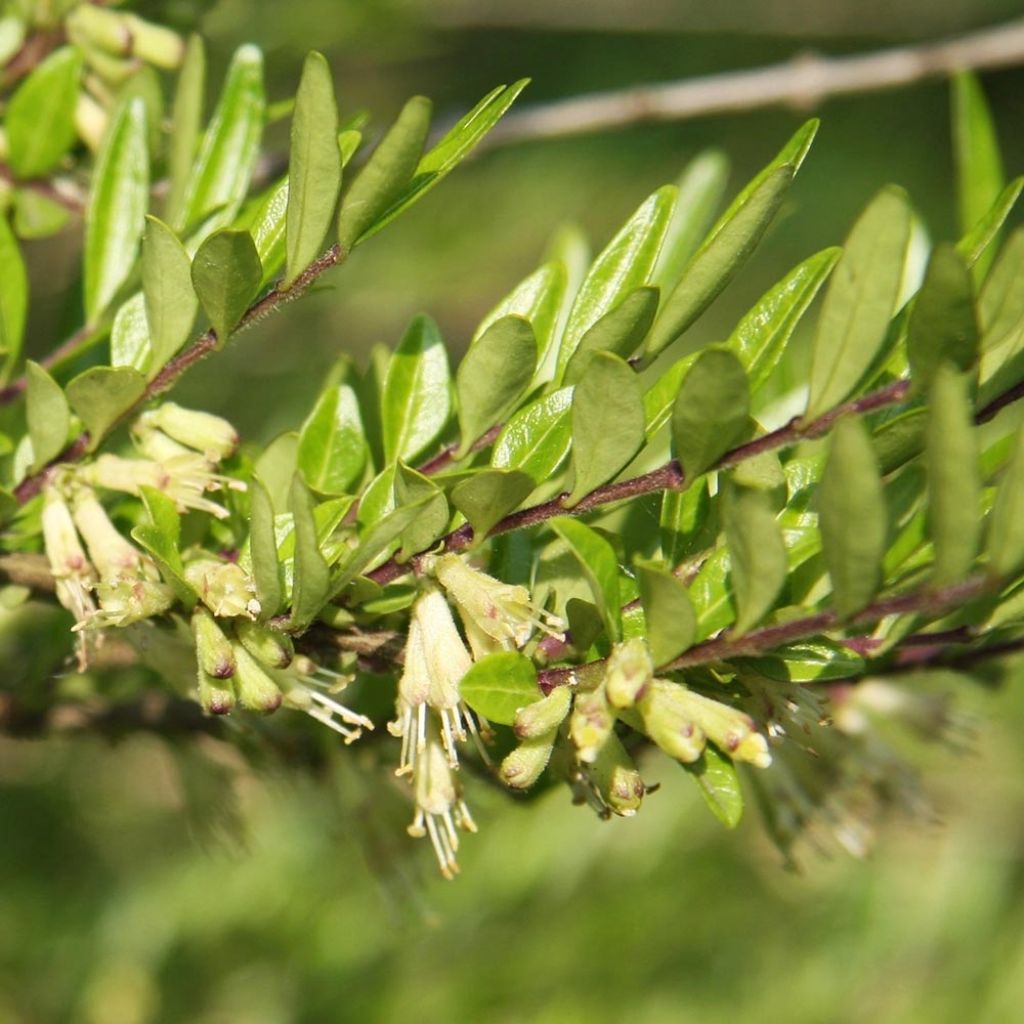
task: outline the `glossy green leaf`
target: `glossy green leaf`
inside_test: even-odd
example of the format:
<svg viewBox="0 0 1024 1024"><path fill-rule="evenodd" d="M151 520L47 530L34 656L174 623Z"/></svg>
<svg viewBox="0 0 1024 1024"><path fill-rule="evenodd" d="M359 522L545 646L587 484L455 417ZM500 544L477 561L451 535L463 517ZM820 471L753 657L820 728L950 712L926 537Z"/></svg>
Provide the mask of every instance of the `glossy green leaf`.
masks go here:
<svg viewBox="0 0 1024 1024"><path fill-rule="evenodd" d="M725 349L711 349L702 353L694 363L684 379L672 409L672 428L674 452L683 470L685 481L690 484L701 474L714 465L721 456L744 440L749 431L749 387L743 367L736 355Z"/></svg>
<svg viewBox="0 0 1024 1024"><path fill-rule="evenodd" d="M391 358L384 384L382 400L382 417L385 460L391 462L397 459L412 461L437 439L447 422L451 411L450 374L446 349L436 324L428 316L422 315L415 318Z"/></svg>
<svg viewBox="0 0 1024 1024"><path fill-rule="evenodd" d="M134 407L144 394L146 385L146 378L136 370L126 366L114 367L97 366L84 371L69 382L66 389L67 398L74 412L78 415L90 437L90 450L95 449L125 413Z"/></svg>
<svg viewBox="0 0 1024 1024"><path fill-rule="evenodd" d="M974 267L989 248L1024 189L1024 177L1018 177L1009 183L999 194L989 209L978 223L962 236L956 246L957 252L964 257L969 267Z"/></svg>
<svg viewBox="0 0 1024 1024"><path fill-rule="evenodd" d="M249 483L250 503L250 519L249 552L257 598L261 607L261 618L269 618L279 613L285 600L274 527L274 507L268 490L258 478L252 478Z"/></svg>
<svg viewBox="0 0 1024 1024"><path fill-rule="evenodd" d="M665 186L654 193L643 203L597 257L582 283L574 301L562 339L558 355L556 380L561 381L567 366L585 334L630 293L647 283L656 261L674 208L677 193L674 186Z"/></svg>
<svg viewBox="0 0 1024 1024"><path fill-rule="evenodd" d="M209 233L230 222L245 198L259 151L265 108L262 55L258 47L247 43L236 51L229 67L217 106L204 134L198 155L191 170L180 215L171 223L178 231L207 219L217 210L217 217L204 225L204 233Z"/></svg>
<svg viewBox="0 0 1024 1024"><path fill-rule="evenodd" d="M698 353L694 353L683 357L671 365L666 371L662 372L644 394L645 428L648 439L654 437L670 420L674 404L685 376L698 357Z"/></svg>
<svg viewBox="0 0 1024 1024"><path fill-rule="evenodd" d="M1007 580L1018 574L1024 564L1024 427L1017 432L1011 458L1000 479L990 519L986 546L990 570L998 577Z"/></svg>
<svg viewBox="0 0 1024 1024"><path fill-rule="evenodd" d="M70 426L70 410L64 392L48 372L36 362L29 360L26 365L27 388L26 392L28 433L31 440L33 457L33 468L37 469L47 464L63 450L67 442Z"/></svg>
<svg viewBox="0 0 1024 1024"><path fill-rule="evenodd" d="M482 540L496 523L517 508L535 488L535 480L526 473L519 470L485 469L478 471L456 485L451 492L452 504L466 517L473 529L475 540Z"/></svg>
<svg viewBox="0 0 1024 1024"><path fill-rule="evenodd" d="M496 441L492 451L491 465L499 469L519 469L538 481L547 480L559 467L570 450L572 435L571 412L573 389L566 387L548 394L523 407L509 420Z"/></svg>
<svg viewBox="0 0 1024 1024"><path fill-rule="evenodd" d="M513 314L497 320L472 344L460 363L456 375L456 387L460 436L459 456L466 454L477 439L512 410L531 381L536 363L537 345L530 322Z"/></svg>
<svg viewBox="0 0 1024 1024"><path fill-rule="evenodd" d="M153 163L160 157L165 136L164 124L165 119L163 87L160 76L152 66L145 65L136 71L128 80L118 94L119 103L125 104L136 98L142 101L145 113L147 155Z"/></svg>
<svg viewBox="0 0 1024 1024"><path fill-rule="evenodd" d="M888 515L878 467L869 435L857 419L846 417L839 421L832 435L827 462L818 489L818 510L823 550L833 589L833 604L844 619L857 612L870 602L878 588L880 571L888 534Z"/></svg>
<svg viewBox="0 0 1024 1024"><path fill-rule="evenodd" d="M981 359L979 373L981 384L979 403L984 404L1000 391L1015 383L1018 375L1016 364L1024 347L1024 229L1017 229L1011 234L988 275L978 297L978 314L981 330Z"/></svg>
<svg viewBox="0 0 1024 1024"><path fill-rule="evenodd" d="M740 635L759 623L772 608L787 578L788 560L781 530L767 496L763 492L752 489L733 487L727 493L723 511L723 523L730 556L731 578L737 610L733 633Z"/></svg>
<svg viewBox="0 0 1024 1024"><path fill-rule="evenodd" d="M491 722L511 726L518 710L541 699L543 695L538 686L536 671L531 660L518 652L509 651L488 655L475 663L463 677L459 686L460 695L471 709Z"/></svg>
<svg viewBox="0 0 1024 1024"><path fill-rule="evenodd" d="M646 566L637 566L637 578L646 626L646 639L654 665L658 667L665 665L691 646L696 638L696 616L685 584L670 572Z"/></svg>
<svg viewBox="0 0 1024 1024"><path fill-rule="evenodd" d="M759 674L769 679L801 683L824 682L831 680L855 678L863 674L865 664L863 659L847 646L828 640L810 640L787 645L776 649L771 656L748 660L751 667Z"/></svg>
<svg viewBox="0 0 1024 1024"><path fill-rule="evenodd" d="M720 151L709 150L697 155L686 167L676 182L678 198L652 278L653 283L664 290L672 289L712 222L716 211L724 195L729 173L728 160Z"/></svg>
<svg viewBox="0 0 1024 1024"><path fill-rule="evenodd" d="M84 302L87 321L94 323L104 312L132 271L144 227L149 198L149 164L146 137L145 107L136 98L120 108L106 135L97 160L86 216L84 266Z"/></svg>
<svg viewBox="0 0 1024 1024"><path fill-rule="evenodd" d="M294 526L295 547L291 613L289 624L292 629L301 630L310 625L326 602L330 591L330 571L319 545L314 510L315 505L313 495L297 473L291 484L290 503Z"/></svg>
<svg viewBox="0 0 1024 1024"><path fill-rule="evenodd" d="M147 367L150 376L156 375L189 338L198 311L199 301L192 284L191 263L184 247L170 228L156 217L148 216L146 222L142 253L142 276L147 330L151 355Z"/></svg>
<svg viewBox="0 0 1024 1024"><path fill-rule="evenodd" d="M419 507L419 513L401 533L401 549L398 556L401 561L406 561L414 555L429 548L446 532L450 514L447 500L441 488L429 478L399 461L394 474L394 496L397 509L413 503Z"/></svg>
<svg viewBox="0 0 1024 1024"><path fill-rule="evenodd" d="M185 56L176 82L171 118L171 130L168 141L167 167L170 186L164 214L170 224L179 224L195 156L202 122L206 72L206 60L203 42L200 36L193 34L188 40Z"/></svg>
<svg viewBox="0 0 1024 1024"><path fill-rule="evenodd" d="M885 339L899 291L905 256L910 237L911 212L903 190L889 186L878 193L855 223L844 245L844 251L832 275L813 342L810 391L806 415L813 418L841 403L855 388L874 360Z"/></svg>
<svg viewBox="0 0 1024 1024"><path fill-rule="evenodd" d="M110 342L111 362L112 366L129 366L143 373L153 361L143 292L139 292L122 304L114 318L111 330Z"/></svg>
<svg viewBox="0 0 1024 1024"><path fill-rule="evenodd" d="M565 504L570 508L595 489L613 478L631 461L645 441L643 397L639 377L623 359L608 352L597 352L592 357L572 397L572 448L573 488Z"/></svg>
<svg viewBox="0 0 1024 1024"><path fill-rule="evenodd" d="M345 494L360 478L366 463L368 451L356 395L349 385L329 386L321 395L301 430L297 455L298 467L309 487L322 494Z"/></svg>
<svg viewBox="0 0 1024 1024"><path fill-rule="evenodd" d="M957 173L957 195L960 230L965 233L974 227L989 210L1005 184L1002 160L992 116L980 85L974 74L964 71L953 77L951 104L953 147Z"/></svg>
<svg viewBox="0 0 1024 1024"><path fill-rule="evenodd" d="M548 524L568 545L571 552L580 565L611 641L616 642L621 639L622 634L618 562L613 547L604 537L583 523L569 517L556 517Z"/></svg>
<svg viewBox="0 0 1024 1024"><path fill-rule="evenodd" d="M823 250L803 261L767 292L741 320L726 343L738 356L748 374L751 392L755 393L767 380L782 357L795 328L817 294L821 286L831 273L842 252L838 246Z"/></svg>
<svg viewBox="0 0 1024 1024"><path fill-rule="evenodd" d="M7 159L13 172L21 178L40 177L52 171L70 149L75 139L74 118L82 65L81 51L73 47L61 47L41 62L21 84L8 103L4 124L7 135L8 152Z"/></svg>
<svg viewBox="0 0 1024 1024"><path fill-rule="evenodd" d="M13 224L16 235L25 241L49 237L63 230L70 221L70 211L64 206L47 196L28 188L20 188L15 191L13 205L14 211Z"/></svg>
<svg viewBox="0 0 1024 1024"><path fill-rule="evenodd" d="M253 238L263 269L262 287L268 285L284 267L286 256L286 227L289 191L288 177L284 177L266 192L255 211L248 229Z"/></svg>
<svg viewBox="0 0 1024 1024"><path fill-rule="evenodd" d="M323 55L313 51L306 58L292 119L286 239L287 253L284 287L288 287L319 254L333 218L342 179L341 153L337 144L338 112L331 71Z"/></svg>
<svg viewBox="0 0 1024 1024"><path fill-rule="evenodd" d="M149 519L133 528L131 535L152 557L165 581L174 591L177 598L189 609L197 602L197 594L185 578L180 550L181 518L172 499L158 490L143 485L139 491Z"/></svg>
<svg viewBox="0 0 1024 1024"><path fill-rule="evenodd" d="M685 560L693 558L714 544L718 531L717 503L712 501L709 489L709 480L705 477L683 491L667 491L663 494L659 514L659 538L662 558L670 565L677 566Z"/></svg>
<svg viewBox="0 0 1024 1024"><path fill-rule="evenodd" d="M745 187L719 219L683 271L678 283L668 297L648 339L646 350L648 357L654 357L693 324L728 284L752 253L778 210L816 133L818 121L809 121L790 139L774 160Z"/></svg>
<svg viewBox="0 0 1024 1024"><path fill-rule="evenodd" d="M0 215L0 353L4 358L4 369L0 379L8 379L11 369L17 361L22 350L29 296L28 283L25 265L19 246L6 217Z"/></svg>
<svg viewBox="0 0 1024 1024"><path fill-rule="evenodd" d="M694 780L709 809L726 828L733 829L738 825L742 817L744 804L738 772L733 762L709 743L699 759L691 764L683 764L683 767Z"/></svg>
<svg viewBox="0 0 1024 1024"><path fill-rule="evenodd" d="M974 305L973 287L968 266L951 245L941 243L933 250L924 279L910 315L907 341L909 362L915 386L926 393L937 368L945 361L964 373L974 365L978 357L979 331Z"/></svg>
<svg viewBox="0 0 1024 1024"><path fill-rule="evenodd" d="M200 247L192 264L191 276L193 288L217 335L221 345L226 341L256 296L262 279L262 268L254 242L248 232L224 230L211 235Z"/></svg>
<svg viewBox="0 0 1024 1024"><path fill-rule="evenodd" d="M432 105L425 97L416 96L406 103L398 118L381 141L342 199L338 221L338 242L344 252L352 249L401 196L417 169L430 125Z"/></svg>
<svg viewBox="0 0 1024 1024"><path fill-rule="evenodd" d="M584 335L565 369L564 381L565 385L574 385L581 379L595 352L607 351L626 359L641 345L653 322L657 311L659 296L658 289L645 287L631 292L615 307L598 320Z"/></svg>
<svg viewBox="0 0 1024 1024"><path fill-rule="evenodd" d="M928 478L929 531L934 549L933 584L940 587L964 580L977 554L981 523L980 505L981 489L978 444L975 434L967 378L944 363L934 372L930 391L925 455Z"/></svg>

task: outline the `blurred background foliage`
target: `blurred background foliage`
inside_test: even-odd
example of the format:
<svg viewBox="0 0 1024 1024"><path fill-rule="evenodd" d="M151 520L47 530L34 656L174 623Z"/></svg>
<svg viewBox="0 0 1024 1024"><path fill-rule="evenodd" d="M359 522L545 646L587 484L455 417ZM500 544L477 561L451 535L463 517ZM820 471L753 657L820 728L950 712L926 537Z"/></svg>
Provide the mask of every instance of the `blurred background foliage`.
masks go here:
<svg viewBox="0 0 1024 1024"><path fill-rule="evenodd" d="M643 766L648 779L664 783L637 819L601 823L554 790L524 807L469 782L481 835L467 839L458 882L435 879L428 850L406 843L404 799L381 785L374 758L324 742L314 769L282 762L251 767L222 743L132 734L119 738L0 742L0 1022L268 1024L341 1021L723 1022L746 1018L800 1022L1016 1022L1024 993L1024 770L1022 673L1018 667L1004 691L963 693L974 726L967 750L911 749L936 814L889 822L867 861L804 852L800 872L786 871L751 813L736 834L721 830L676 766L654 759ZM336 71L343 109L369 108L383 125L413 91L430 95L442 115L457 115L496 83L532 75L525 102L769 63L809 50L839 53L964 31L1022 13L1020 0L833 0L744 0L712 5L684 0L517 0L146 0L139 12L208 36L216 70L243 39L265 48L272 96L293 92L306 49L323 49ZM261 325L186 379L178 400L222 412L256 443L299 425L334 359L347 352L360 362L373 342L395 343L414 313L431 312L455 350L464 346L480 316L538 262L556 225L579 222L598 247L640 200L708 145L728 153L737 187L769 158L807 112L778 110L512 146L476 159L302 303ZM822 130L786 210L750 266L698 328L717 340L766 287L802 257L842 239L855 213L886 180L905 185L935 240L955 234L947 85L934 83L824 104ZM68 695L81 683L50 656L64 619L32 604L0 623L0 654L12 686L46 671ZM1024 69L985 75L1010 173L1024 170L1024 141L1017 130ZM52 270L74 240L64 236L31 252L59 310L68 283ZM285 141L280 125L267 138L272 151Z"/></svg>

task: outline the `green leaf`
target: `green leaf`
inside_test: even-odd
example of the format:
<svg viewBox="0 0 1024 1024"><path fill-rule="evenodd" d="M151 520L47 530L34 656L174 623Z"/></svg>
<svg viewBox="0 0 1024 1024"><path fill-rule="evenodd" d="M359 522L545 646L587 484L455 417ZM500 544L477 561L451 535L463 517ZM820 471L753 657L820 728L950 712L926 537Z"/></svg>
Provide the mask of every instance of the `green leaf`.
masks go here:
<svg viewBox="0 0 1024 1024"><path fill-rule="evenodd" d="M838 246L823 250L803 261L767 292L741 320L726 343L727 347L736 352L749 377L751 393L755 393L768 379L780 360L795 328L817 294L821 286L831 273L842 252Z"/></svg>
<svg viewBox="0 0 1024 1024"><path fill-rule="evenodd" d="M964 234L956 245L957 252L964 257L969 267L974 267L996 237L1024 188L1024 177L1018 177L1009 183L1002 191L982 219L969 231Z"/></svg>
<svg viewBox="0 0 1024 1024"><path fill-rule="evenodd" d="M142 486L140 493L149 521L141 523L133 528L131 535L153 558L165 581L174 591L177 598L189 609L195 605L198 595L185 579L182 559L179 549L181 529L181 518L172 499L154 488Z"/></svg>
<svg viewBox="0 0 1024 1024"><path fill-rule="evenodd" d="M952 129L957 175L957 195L960 230L965 233L972 229L987 212L1005 185L1001 154L991 114L979 83L974 74L964 71L954 76L952 83Z"/></svg>
<svg viewBox="0 0 1024 1024"><path fill-rule="evenodd" d="M16 235L25 241L49 237L63 230L70 220L70 211L64 206L46 196L28 188L19 188L14 193L14 213L13 224Z"/></svg>
<svg viewBox="0 0 1024 1024"><path fill-rule="evenodd" d="M274 528L274 510L269 491L258 478L252 477L249 483L250 503L250 522L249 551L257 598L261 607L261 617L265 619L275 616L282 609L284 594Z"/></svg>
<svg viewBox="0 0 1024 1024"><path fill-rule="evenodd" d="M592 357L572 397L572 449L573 489L565 503L566 507L572 507L596 488L612 479L631 461L645 442L643 397L639 378L624 360L608 352L597 352Z"/></svg>
<svg viewBox="0 0 1024 1024"><path fill-rule="evenodd" d="M151 347L143 293L139 292L122 304L114 318L110 339L111 363L115 366L129 366L142 372L151 364Z"/></svg>
<svg viewBox="0 0 1024 1024"><path fill-rule="evenodd" d="M726 828L733 829L738 825L742 817L744 806L743 797L737 770L733 762L709 743L701 756L696 762L681 765L694 780L709 809Z"/></svg>
<svg viewBox="0 0 1024 1024"><path fill-rule="evenodd" d="M534 478L519 470L483 469L457 484L451 491L452 504L466 517L473 529L475 541L482 540L495 524L517 508L535 488Z"/></svg>
<svg viewBox="0 0 1024 1024"><path fill-rule="evenodd" d="M717 462L722 455L743 441L749 431L749 387L743 367L736 355L725 349L708 349L698 357L684 379L672 410L672 428L674 452L683 470L685 483L689 484Z"/></svg>
<svg viewBox="0 0 1024 1024"><path fill-rule="evenodd" d="M450 376L446 349L436 324L428 316L420 315L414 319L390 360L384 384L382 400L382 417L385 460L389 462L399 459L411 461L423 452L438 436L445 427L451 411Z"/></svg>
<svg viewBox="0 0 1024 1024"><path fill-rule="evenodd" d="M581 284L570 313L558 354L556 381L561 381L568 364L584 336L602 317L613 309L631 292L647 283L656 261L675 205L677 191L674 186L663 186L643 203L598 256Z"/></svg>
<svg viewBox="0 0 1024 1024"><path fill-rule="evenodd" d="M566 387L540 398L522 408L509 420L496 441L492 451L491 465L499 469L519 469L538 481L543 481L552 476L569 452L572 438L571 412L573 388Z"/></svg>
<svg viewBox="0 0 1024 1024"><path fill-rule="evenodd" d="M200 149L190 174L181 212L171 223L179 231L203 221L217 210L216 218L204 224L204 233L210 233L233 219L246 195L259 151L265 108L262 55L258 47L246 43L233 56L217 106L204 134Z"/></svg>
<svg viewBox="0 0 1024 1024"><path fill-rule="evenodd" d="M709 480L705 477L684 491L667 491L663 494L659 516L659 537L662 557L672 566L677 566L685 560L692 558L713 545L718 532L717 503L713 503L709 491Z"/></svg>
<svg viewBox="0 0 1024 1024"><path fill-rule="evenodd" d="M120 108L106 135L98 157L86 217L84 267L84 302L87 321L94 324L109 305L132 271L144 227L149 197L149 165L146 135L145 109L140 99L135 99Z"/></svg>
<svg viewBox="0 0 1024 1024"><path fill-rule="evenodd" d="M239 322L258 292L262 278L262 268L252 237L245 231L222 230L210 236L200 247L193 262L191 274L193 288L217 335L219 344L223 345Z"/></svg>
<svg viewBox="0 0 1024 1024"><path fill-rule="evenodd" d="M298 468L310 488L322 494L334 495L346 493L360 477L366 464L368 449L355 393L350 386L343 384L329 387L323 392L303 426L300 434L297 460Z"/></svg>
<svg viewBox="0 0 1024 1024"><path fill-rule="evenodd" d="M75 138L74 118L82 66L82 55L76 47L62 47L51 54L30 73L11 98L6 110L5 125L9 152L7 158L12 169L19 178L31 178L43 176L55 168L71 147Z"/></svg>
<svg viewBox="0 0 1024 1024"><path fill-rule="evenodd" d="M450 516L447 499L440 487L427 477L399 461L394 476L394 496L396 508L415 503L419 509L419 513L402 532L399 560L406 561L414 555L427 549L445 533Z"/></svg>
<svg viewBox="0 0 1024 1024"><path fill-rule="evenodd" d="M1008 580L1018 574L1024 563L1024 427L1018 431L1015 439L1013 453L999 483L989 523L987 542L987 553L990 570L998 577Z"/></svg>
<svg viewBox="0 0 1024 1024"><path fill-rule="evenodd" d="M813 640L790 644L776 649L771 656L749 660L749 664L760 674L769 679L801 683L824 682L831 680L856 678L864 673L864 659L842 644L826 640Z"/></svg>
<svg viewBox="0 0 1024 1024"><path fill-rule="evenodd" d="M540 700L543 695L537 684L536 670L529 658L517 652L509 651L488 655L472 665L459 684L460 695L471 709L491 722L510 726L514 724L517 711L522 707Z"/></svg>
<svg viewBox="0 0 1024 1024"><path fill-rule="evenodd" d="M824 556L832 583L834 604L841 617L849 617L868 604L876 592L888 533L888 515L877 463L870 438L859 420L847 417L838 422L831 439L828 458L818 489L818 511Z"/></svg>
<svg viewBox="0 0 1024 1024"><path fill-rule="evenodd" d="M580 564L611 642L619 642L622 634L618 565L613 546L597 532L577 520L567 517L555 517L548 525L567 543L572 554Z"/></svg>
<svg viewBox="0 0 1024 1024"><path fill-rule="evenodd" d="M292 607L289 625L293 630L302 630L309 626L328 600L330 589L330 570L319 546L314 511L315 503L311 493L297 472L292 482L290 496L290 505L294 523L295 552L294 559L294 578L292 594Z"/></svg>
<svg viewBox="0 0 1024 1024"><path fill-rule="evenodd" d="M720 151L708 150L697 155L686 167L676 182L678 198L651 281L660 288L666 290L674 286L708 228L723 197L729 174L728 160Z"/></svg>
<svg viewBox="0 0 1024 1024"><path fill-rule="evenodd" d="M960 582L970 570L977 553L981 522L980 506L981 486L977 443L969 397L967 378L945 363L935 370L929 395L929 413L926 431L926 465L928 477L929 529L934 548L933 584L938 587Z"/></svg>
<svg viewBox="0 0 1024 1024"><path fill-rule="evenodd" d="M153 377L188 340L198 311L199 302L192 283L190 260L184 247L170 228L156 217L148 216L146 220L142 254L142 277L148 338L151 354L146 368Z"/></svg>
<svg viewBox="0 0 1024 1024"><path fill-rule="evenodd" d="M637 566L637 579L646 625L646 639L654 666L659 667L665 665L691 646L696 638L696 616L685 584L671 573L648 566Z"/></svg>
<svg viewBox="0 0 1024 1024"><path fill-rule="evenodd" d="M673 363L667 370L660 374L644 395L645 429L648 440L655 436L669 421L675 401L687 372L697 359L698 354L690 354Z"/></svg>
<svg viewBox="0 0 1024 1024"><path fill-rule="evenodd" d="M370 157L342 200L338 222L338 241L343 253L352 249L398 199L416 172L429 129L432 109L430 101L423 96L415 96L406 103L399 116Z"/></svg>
<svg viewBox="0 0 1024 1024"><path fill-rule="evenodd" d="M255 473L262 480L276 512L282 513L287 509L291 485L297 466L298 433L293 431L288 431L277 436L268 444L255 463Z"/></svg>
<svg viewBox="0 0 1024 1024"><path fill-rule="evenodd" d="M5 216L0 216L0 352L4 357L4 370L0 379L8 379L11 370L19 358L22 349L29 296L26 269L18 243Z"/></svg>
<svg viewBox="0 0 1024 1024"><path fill-rule="evenodd" d="M565 369L564 384L573 386L581 379L595 352L607 351L626 359L641 345L653 322L657 311L659 296L658 289L645 287L631 292L615 307L598 320L584 335Z"/></svg>
<svg viewBox="0 0 1024 1024"><path fill-rule="evenodd" d="M854 224L829 284L813 344L810 391L806 415L810 419L839 404L853 391L872 363L885 339L899 291L905 255L910 237L911 213L903 190L890 186L880 191Z"/></svg>
<svg viewBox="0 0 1024 1024"><path fill-rule="evenodd" d="M314 51L306 57L292 121L287 222L287 269L283 284L289 287L304 269L317 258L334 215L342 176L341 154L338 145L338 111L331 71L323 55Z"/></svg>
<svg viewBox="0 0 1024 1024"><path fill-rule="evenodd" d="M973 367L978 357L979 333L975 312L971 275L965 262L950 244L940 244L933 250L924 279L911 312L908 329L908 354L912 376L917 389L926 393L940 364L947 362L962 372Z"/></svg>
<svg viewBox="0 0 1024 1024"><path fill-rule="evenodd" d="M27 388L26 392L28 433L31 440L33 457L33 469L40 469L62 452L67 442L70 425L70 410L64 392L48 372L36 362L29 360L26 365Z"/></svg>
<svg viewBox="0 0 1024 1024"><path fill-rule="evenodd" d="M478 438L513 409L531 381L536 361L537 345L530 322L513 314L497 320L472 344L460 363L456 375L456 386L460 435L459 457L466 454Z"/></svg>
<svg viewBox="0 0 1024 1024"><path fill-rule="evenodd" d="M66 389L67 399L90 435L89 449L94 450L102 441L121 417L141 399L145 391L146 379L141 373L129 367L113 367L97 366L84 371L69 382Z"/></svg>
<svg viewBox="0 0 1024 1024"><path fill-rule="evenodd" d="M818 123L813 119L801 127L772 162L757 175L739 194L715 225L683 271L678 283L668 297L648 339L646 350L648 357L652 357L665 348L693 324L728 284L753 252L776 213L815 135Z"/></svg>
<svg viewBox="0 0 1024 1024"><path fill-rule="evenodd" d="M978 299L978 316L982 333L981 346L983 353L981 376L983 381L992 376L1006 358L1006 352L1015 346L1021 325L1024 321L1024 229L1017 229L1011 234L981 289Z"/></svg>
<svg viewBox="0 0 1024 1024"><path fill-rule="evenodd" d="M200 36L193 34L189 39L175 89L172 111L171 131L169 136L167 164L170 187L164 213L166 220L174 225L180 223L184 201L194 160L202 121L206 71L206 61L203 42Z"/></svg>
<svg viewBox="0 0 1024 1024"><path fill-rule="evenodd" d="M766 494L752 489L733 487L728 490L723 510L724 529L730 555L731 577L738 614L732 631L736 635L741 635L760 622L773 606L787 578L788 560L782 533Z"/></svg>

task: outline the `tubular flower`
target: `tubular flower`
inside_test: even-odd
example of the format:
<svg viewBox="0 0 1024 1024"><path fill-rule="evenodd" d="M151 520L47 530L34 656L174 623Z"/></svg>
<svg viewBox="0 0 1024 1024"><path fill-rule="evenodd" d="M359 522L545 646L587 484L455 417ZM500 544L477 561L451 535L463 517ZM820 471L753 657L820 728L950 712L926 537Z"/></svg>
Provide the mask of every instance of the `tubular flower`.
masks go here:
<svg viewBox="0 0 1024 1024"><path fill-rule="evenodd" d="M287 669L275 673L275 677L284 694L284 705L304 712L319 722L341 735L347 745L359 739L363 730L374 730L373 722L365 716L357 713L329 696L342 690L350 682L349 677L333 672L315 664L310 658L301 655L294 658Z"/></svg>
<svg viewBox="0 0 1024 1024"><path fill-rule="evenodd" d="M91 592L95 579L95 573L81 544L69 507L59 491L52 487L47 489L41 520L45 551L55 582L58 601L74 615L77 623L84 623L97 610ZM86 661L85 639L81 636L78 648L79 665L84 669Z"/></svg>
<svg viewBox="0 0 1024 1024"><path fill-rule="evenodd" d="M239 443L239 437L233 426L221 417L205 412L188 409L170 402L141 414L133 427L133 432L143 445L147 434L156 431L183 447L203 454L209 462L215 464L234 453Z"/></svg>

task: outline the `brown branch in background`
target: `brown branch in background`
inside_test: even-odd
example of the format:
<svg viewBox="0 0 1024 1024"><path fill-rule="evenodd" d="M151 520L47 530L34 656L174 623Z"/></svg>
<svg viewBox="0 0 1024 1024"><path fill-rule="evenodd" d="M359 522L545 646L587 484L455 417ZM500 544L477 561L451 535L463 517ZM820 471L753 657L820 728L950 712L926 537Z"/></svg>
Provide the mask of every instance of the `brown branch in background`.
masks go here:
<svg viewBox="0 0 1024 1024"><path fill-rule="evenodd" d="M7 89L34 70L48 55L65 41L65 32L61 29L56 30L36 32L26 39L19 50L5 66L0 77L0 88Z"/></svg>
<svg viewBox="0 0 1024 1024"><path fill-rule="evenodd" d="M19 181L7 165L0 164L0 181L11 187L16 187L30 191L59 205L74 214L81 214L85 211L87 200L77 187L67 180L58 178L50 179L39 178Z"/></svg>
<svg viewBox="0 0 1024 1024"><path fill-rule="evenodd" d="M42 554L20 553L0 554L0 580L7 584L13 584L26 587L35 592L52 594L55 590L55 584L47 558Z"/></svg>
<svg viewBox="0 0 1024 1024"><path fill-rule="evenodd" d="M480 150L538 139L553 138L621 128L644 122L676 121L717 114L747 111L778 105L809 109L830 97L890 89L968 69L981 70L1013 66L1024 62L1024 20L1014 20L1005 24L937 42L895 47L868 53L837 57L803 54L781 63L754 69L592 94L519 109L506 116L482 143Z"/></svg>

